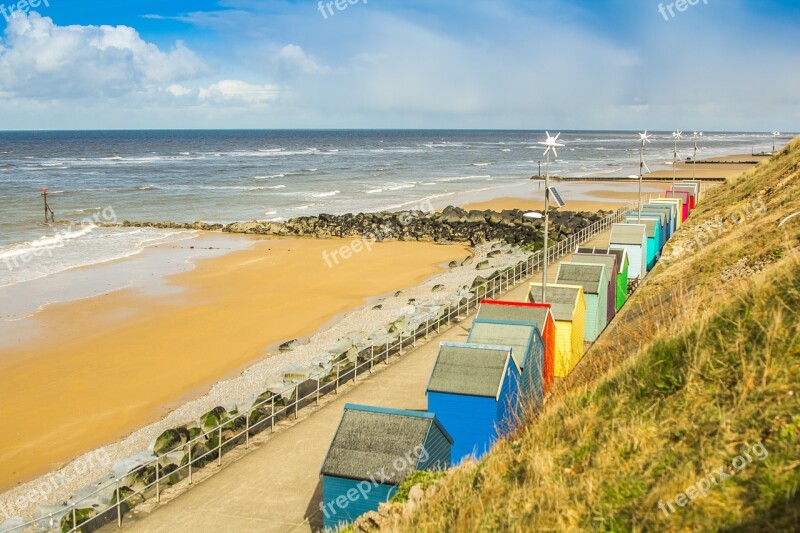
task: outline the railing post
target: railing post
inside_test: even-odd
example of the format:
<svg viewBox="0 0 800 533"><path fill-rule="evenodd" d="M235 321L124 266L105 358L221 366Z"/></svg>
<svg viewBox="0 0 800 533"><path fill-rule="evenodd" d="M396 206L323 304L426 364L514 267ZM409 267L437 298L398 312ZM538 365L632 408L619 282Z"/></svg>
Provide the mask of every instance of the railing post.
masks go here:
<svg viewBox="0 0 800 533"><path fill-rule="evenodd" d="M399 337L399 355L403 355L403 343L402 332L400 332Z"/></svg>
<svg viewBox="0 0 800 533"><path fill-rule="evenodd" d="M428 339L429 332L430 328L430 323L429 325L430 320L429 317L426 317L426 326L424 339Z"/></svg>
<svg viewBox="0 0 800 533"><path fill-rule="evenodd" d="M220 425L218 429L218 451L217 449L218 455L218 467L221 467L222 444L222 425Z"/></svg>
<svg viewBox="0 0 800 533"><path fill-rule="evenodd" d="M316 406L319 406L320 396L320 380L318 376L317 381L316 401Z"/></svg>
<svg viewBox="0 0 800 533"><path fill-rule="evenodd" d="M336 377L335 392L338 396L339 389L340 369L340 368L337 362L336 373ZM273 401L273 410L274 408L274 399Z"/></svg>
<svg viewBox="0 0 800 533"><path fill-rule="evenodd" d="M252 408L251 409L246 415L246 449L249 449L250 439L250 434L249 436L250 428L250 418L253 411Z"/></svg>
<svg viewBox="0 0 800 533"><path fill-rule="evenodd" d="M73 503L72 510L72 519L73 531L77 531L78 527L77 525L76 512L76 503ZM119 494L117 494L117 502L119 502Z"/></svg>
<svg viewBox="0 0 800 533"><path fill-rule="evenodd" d="M275 396L273 395L271 399L271 432L274 433L275 417ZM337 368L337 394L338 392L338 366Z"/></svg>
<svg viewBox="0 0 800 533"><path fill-rule="evenodd" d="M121 528L122 522L121 502L120 485L119 479L114 480L116 484L117 504L117 520L118 528Z"/></svg>
<svg viewBox="0 0 800 533"><path fill-rule="evenodd" d="M373 344L371 347L370 366L370 371L371 371L374 365L375 353L375 347Z"/></svg>
<svg viewBox="0 0 800 533"><path fill-rule="evenodd" d="M160 464L158 459L157 458L155 463L156 471L156 502L160 504Z"/></svg>
<svg viewBox="0 0 800 533"><path fill-rule="evenodd" d="M187 443L189 450L188 449L189 463L189 484L191 485L193 482L193 466L192 449L191 442Z"/></svg>
<svg viewBox="0 0 800 533"><path fill-rule="evenodd" d="M299 384L297 384L295 390L295 406L294 404L295 410L295 420L297 420L298 416L299 395ZM356 371L357 369L357 359L356 361Z"/></svg>

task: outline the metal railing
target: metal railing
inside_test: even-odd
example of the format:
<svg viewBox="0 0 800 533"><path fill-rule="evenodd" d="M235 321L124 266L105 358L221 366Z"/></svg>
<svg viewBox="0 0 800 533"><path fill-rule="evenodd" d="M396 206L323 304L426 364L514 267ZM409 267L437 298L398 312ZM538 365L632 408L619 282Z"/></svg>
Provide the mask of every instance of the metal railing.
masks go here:
<svg viewBox="0 0 800 533"><path fill-rule="evenodd" d="M411 334L400 333L394 341L360 350L354 362L334 360L332 368L310 376L303 381L253 405L244 415L237 412L211 429L176 446L80 499L65 504L63 510L9 529L6 533L20 533L24 531L61 531L67 533L97 529L115 521L121 528L123 515L142 502L152 498L160 502L163 489L186 479L191 486L196 471L213 462L221 467L224 454L241 445L249 450L252 437L268 429L274 433L276 423L293 416L296 420L300 410L311 404L318 405L322 397L332 393L337 395L341 386L373 372L375 365L388 365L391 357L403 355L406 348L415 348L419 339L426 339L434 332L438 334L442 327L463 321L483 299L493 299L542 270L544 252L539 250L513 266L497 272L486 282L470 289L473 295L445 308L446 312L428 318ZM632 204L554 244L549 250L548 259L552 262L574 251L577 247L622 221L636 207ZM184 454L177 466L164 457L179 452ZM143 480L144 486L135 490L127 486L128 480ZM102 494L112 491L110 502L97 506Z"/></svg>

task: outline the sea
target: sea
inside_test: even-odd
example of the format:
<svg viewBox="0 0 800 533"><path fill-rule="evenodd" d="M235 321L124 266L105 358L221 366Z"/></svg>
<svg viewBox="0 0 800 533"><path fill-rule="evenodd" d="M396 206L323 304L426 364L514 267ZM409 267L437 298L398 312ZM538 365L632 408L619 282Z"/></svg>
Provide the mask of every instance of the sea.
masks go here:
<svg viewBox="0 0 800 533"><path fill-rule="evenodd" d="M539 142L545 139L544 131L297 131L56 131L0 132L0 288L30 282L79 267L108 262L138 254L148 247L193 238L191 231L102 227L103 223L131 221L228 222L258 220L280 221L295 217L324 213L337 214L459 205L466 199L490 199L505 196L547 167ZM625 177L638 172L639 138L636 132L562 132L564 144L551 164L551 175L570 177ZM708 133L699 142L698 158L772 150L773 135L761 133ZM645 153L651 170L671 168L674 146L670 132L656 132ZM58 225L44 223L43 187ZM682 160L693 155L694 141L685 139L678 144Z"/></svg>

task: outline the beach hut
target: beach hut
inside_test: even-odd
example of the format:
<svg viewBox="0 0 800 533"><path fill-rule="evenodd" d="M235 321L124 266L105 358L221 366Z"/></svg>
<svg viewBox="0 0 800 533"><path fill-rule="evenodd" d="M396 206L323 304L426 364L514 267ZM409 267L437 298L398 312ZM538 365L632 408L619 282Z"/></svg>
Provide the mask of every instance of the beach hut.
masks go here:
<svg viewBox="0 0 800 533"><path fill-rule="evenodd" d="M691 183L679 183L674 186L671 190L678 191L689 192L689 204L690 210L694 210L697 205L697 199L699 188L697 184Z"/></svg>
<svg viewBox="0 0 800 533"><path fill-rule="evenodd" d="M626 302L628 295L628 281L629 261L627 251L623 249L591 248L578 248L577 253L581 254L606 255L611 255L615 257L619 268L616 285L616 311L619 312Z"/></svg>
<svg viewBox="0 0 800 533"><path fill-rule="evenodd" d="M637 216L627 216L625 220L629 224L642 224L646 226L647 244L646 261L648 272L654 268L662 247L661 239L660 220L656 220L656 218L643 215L641 219Z"/></svg>
<svg viewBox="0 0 800 533"><path fill-rule="evenodd" d="M556 377L567 377L583 357L584 349L584 335L586 315L586 300L581 286L547 285L547 297L556 325L555 367L554 372ZM529 303L541 303L541 284L531 283L528 298Z"/></svg>
<svg viewBox="0 0 800 533"><path fill-rule="evenodd" d="M696 204L700 205L699 204L702 200L703 191L702 186L702 182L698 181L687 180L680 183L683 184L691 184L696 186Z"/></svg>
<svg viewBox="0 0 800 533"><path fill-rule="evenodd" d="M609 280L605 265L600 264L588 264L572 262L561 262L556 277L557 284L577 286L583 287L586 304L586 312L584 334L584 341L594 343L608 324L607 304Z"/></svg>
<svg viewBox="0 0 800 533"><path fill-rule="evenodd" d="M682 225L682 213L681 202L679 199L671 198L669 199L664 198L660 199L652 199L648 205L666 205L670 206L673 211L674 219L674 224L673 235Z"/></svg>
<svg viewBox="0 0 800 533"><path fill-rule="evenodd" d="M667 241L668 228L667 223L667 215L665 211L643 207L642 212L642 217L655 218L659 221L660 238L659 253ZM635 218L638 214L638 211L634 211L627 216Z"/></svg>
<svg viewBox="0 0 800 533"><path fill-rule="evenodd" d="M512 348L512 357L520 373L520 408L529 407L537 411L542 407L544 395L545 349L543 340L537 324L535 322L498 318L493 319L485 318L488 312L484 312L484 318L476 318L473 322L467 340L469 344L504 346Z"/></svg>
<svg viewBox="0 0 800 533"><path fill-rule="evenodd" d="M347 404L338 428L326 455L321 471L322 485L323 527L332 529L351 522L369 511L376 511L379 505L392 497L401 483L413 472L424 470L443 470L450 467L453 439L433 413L388 409Z"/></svg>
<svg viewBox="0 0 800 533"><path fill-rule="evenodd" d="M664 216L665 242L671 238L676 228L675 223L674 215L671 207L667 205L645 204L642 209L643 213L662 213Z"/></svg>
<svg viewBox="0 0 800 533"><path fill-rule="evenodd" d="M639 279L643 279L647 273L647 255L648 247L647 226L642 224L613 224L609 244L609 248L616 249L622 249L626 251L630 262L628 276L628 280Z"/></svg>
<svg viewBox="0 0 800 533"><path fill-rule="evenodd" d="M490 300L483 300L480 306L475 320L482 321L490 321L495 320L535 324L540 332L544 345L544 367L543 374L545 395L548 392L554 381L555 341L555 322L549 305L513 302L506 302Z"/></svg>
<svg viewBox="0 0 800 533"><path fill-rule="evenodd" d="M512 428L518 414L518 395L520 372L512 356L510 347L452 343L442 343L426 389L428 401L428 411L434 413L453 438L451 458L453 464L457 464L467 456L482 457L498 437Z"/></svg>
<svg viewBox="0 0 800 533"><path fill-rule="evenodd" d="M618 277L619 276L617 258L615 255L608 254L602 255L575 253L572 257L573 262L585 264L596 264L604 266L608 275L607 294L606 301L607 323L610 323L616 315L616 301ZM627 288L627 278L625 284Z"/></svg>
<svg viewBox="0 0 800 533"><path fill-rule="evenodd" d="M679 199L681 203L682 222L686 220L690 214L689 203L689 193L684 191L666 191L665 194L665 198L670 199Z"/></svg>

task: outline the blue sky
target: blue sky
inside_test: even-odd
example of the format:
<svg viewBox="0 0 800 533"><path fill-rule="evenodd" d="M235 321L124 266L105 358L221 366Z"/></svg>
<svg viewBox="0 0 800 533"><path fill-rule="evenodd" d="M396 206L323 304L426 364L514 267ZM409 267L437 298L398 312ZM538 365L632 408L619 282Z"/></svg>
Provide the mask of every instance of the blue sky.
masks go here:
<svg viewBox="0 0 800 533"><path fill-rule="evenodd" d="M183 128L445 128L767 130L793 130L800 121L800 72L797 59L797 39L800 34L800 2L771 0L697 0L694 6L648 0L482 0L457 2L452 0L339 0L339 5L310 1L203 0L190 2L138 1L38 0L39 7L7 18L0 16L0 129ZM0 0L5 14L15 2Z"/></svg>

